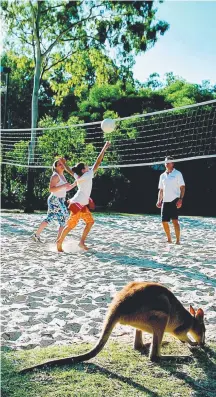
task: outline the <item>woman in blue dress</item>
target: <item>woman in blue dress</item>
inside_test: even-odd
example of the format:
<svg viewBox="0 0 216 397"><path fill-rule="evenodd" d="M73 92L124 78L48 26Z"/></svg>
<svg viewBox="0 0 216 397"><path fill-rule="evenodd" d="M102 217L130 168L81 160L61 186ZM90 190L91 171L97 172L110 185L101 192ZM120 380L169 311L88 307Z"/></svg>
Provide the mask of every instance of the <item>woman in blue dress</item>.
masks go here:
<svg viewBox="0 0 216 397"><path fill-rule="evenodd" d="M61 159L59 159L54 162L52 167L53 173L50 179L49 190L51 194L49 195L48 200L48 210L46 218L42 221L35 233L32 234L31 237L35 242L41 242L40 235L42 231L46 228L46 226L54 220L57 220L59 224L57 239L59 238L63 229L64 229L66 220L68 216L68 212L67 208L65 204L66 192L72 189L76 185L68 183L64 175L65 168Z"/></svg>

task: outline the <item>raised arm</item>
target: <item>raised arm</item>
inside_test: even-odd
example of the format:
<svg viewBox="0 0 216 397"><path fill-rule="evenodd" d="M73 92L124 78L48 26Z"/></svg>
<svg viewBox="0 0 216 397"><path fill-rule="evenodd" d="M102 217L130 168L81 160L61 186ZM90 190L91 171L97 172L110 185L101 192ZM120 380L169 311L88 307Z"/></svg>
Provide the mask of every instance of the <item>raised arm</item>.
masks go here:
<svg viewBox="0 0 216 397"><path fill-rule="evenodd" d="M111 143L108 141L107 141L101 151L93 167L93 172L95 173L99 167L103 159L105 153L108 148L110 147Z"/></svg>
<svg viewBox="0 0 216 397"><path fill-rule="evenodd" d="M67 164L65 158L60 158L59 160L62 164L64 166L65 170L66 171L71 175L74 177L74 173L71 169Z"/></svg>

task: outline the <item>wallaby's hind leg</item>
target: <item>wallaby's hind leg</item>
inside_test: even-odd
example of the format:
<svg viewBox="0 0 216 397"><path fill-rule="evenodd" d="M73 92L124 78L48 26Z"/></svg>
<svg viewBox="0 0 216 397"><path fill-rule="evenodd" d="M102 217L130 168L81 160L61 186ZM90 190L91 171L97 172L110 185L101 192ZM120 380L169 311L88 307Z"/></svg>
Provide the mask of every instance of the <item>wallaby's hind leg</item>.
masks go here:
<svg viewBox="0 0 216 397"><path fill-rule="evenodd" d="M143 332L141 330L135 329L134 340L134 349L142 352L142 354L148 354L151 343L148 343L150 342L144 344L143 341Z"/></svg>
<svg viewBox="0 0 216 397"><path fill-rule="evenodd" d="M144 345L143 346L142 332L141 330L135 329L134 345L134 349L136 350L140 350L142 349Z"/></svg>
<svg viewBox="0 0 216 397"><path fill-rule="evenodd" d="M164 333L166 326L168 318L163 321L162 320L162 319L159 320L157 324L154 325L153 330L153 337L149 355L150 360L152 361L156 361L160 356L160 350Z"/></svg>

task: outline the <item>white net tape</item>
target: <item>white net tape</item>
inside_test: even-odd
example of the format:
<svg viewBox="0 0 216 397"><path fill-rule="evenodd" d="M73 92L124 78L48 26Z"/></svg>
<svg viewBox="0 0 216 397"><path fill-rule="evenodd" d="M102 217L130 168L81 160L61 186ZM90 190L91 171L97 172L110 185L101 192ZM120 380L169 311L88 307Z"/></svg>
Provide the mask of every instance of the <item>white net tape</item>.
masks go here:
<svg viewBox="0 0 216 397"><path fill-rule="evenodd" d="M31 141L32 133L31 129L1 129L1 159L3 164L25 167L40 168L50 168L54 158L66 155L73 164L78 161L83 161L91 165L95 160L106 140L110 140L112 144L104 159L102 168L118 168L162 164L166 155L172 155L176 162L181 161L216 157L216 100L214 100L194 105L124 118L116 120L116 130L106 135L101 129L101 122L64 126L58 126L35 129L35 142Z"/></svg>

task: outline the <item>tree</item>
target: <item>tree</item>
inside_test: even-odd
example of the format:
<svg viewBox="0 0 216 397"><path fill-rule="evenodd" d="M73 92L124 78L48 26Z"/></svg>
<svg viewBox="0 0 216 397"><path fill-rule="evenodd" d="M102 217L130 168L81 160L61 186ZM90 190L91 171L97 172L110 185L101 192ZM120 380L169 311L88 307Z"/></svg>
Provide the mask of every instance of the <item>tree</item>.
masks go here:
<svg viewBox="0 0 216 397"><path fill-rule="evenodd" d="M68 1L64 2L55 0L51 2L47 0L43 1L29 0L24 2L16 0L14 1L2 1L2 7L8 28L8 38L14 49L22 50L34 59L34 80L32 98L32 112L31 119L33 151L35 134L33 129L37 126L38 116L38 95L43 74L57 64L62 62L80 49L93 48L103 48L107 45L117 47L122 59L127 60L129 54L145 51L155 43L159 34L164 34L168 28L168 24L163 21L155 22L156 9L153 8L153 2L143 1L116 2L108 1Z"/></svg>
<svg viewBox="0 0 216 397"><path fill-rule="evenodd" d="M197 84L193 84L188 82L182 78L178 76L174 76L173 73L167 73L168 79L167 84L160 92L164 94L166 101L174 107L178 107L193 104L210 100L214 98L213 93L210 87L203 87ZM172 79L169 79L171 75Z"/></svg>
<svg viewBox="0 0 216 397"><path fill-rule="evenodd" d="M1 64L7 65L12 71L10 79L8 98L9 106L9 119L8 128L28 128L31 123L31 102L34 68L34 62L28 56L21 54L17 55L11 50L2 54L1 60ZM47 80L42 80L39 95L39 101L40 105L39 118L43 118L45 114L49 114L54 108L53 93L49 83ZM4 111L4 105L2 100L2 111Z"/></svg>
<svg viewBox="0 0 216 397"><path fill-rule="evenodd" d="M159 78L160 78L160 75L157 73L155 72L151 74L150 75L147 80L145 84L142 85L145 87L153 89L151 90L156 90L162 87L163 85Z"/></svg>
<svg viewBox="0 0 216 397"><path fill-rule="evenodd" d="M121 76L121 68L116 66L115 62L100 50L98 49L89 49L77 52L76 57L69 57L65 62L54 67L50 74L46 74L47 78L50 82L52 89L56 92L55 99L57 105L61 105L65 97L73 92L78 98L82 99L86 97L90 88L91 88L96 84L100 86L107 84L115 84ZM55 78L57 74L58 79Z"/></svg>
<svg viewBox="0 0 216 397"><path fill-rule="evenodd" d="M43 134L38 134L36 163L51 165L55 156L66 155L72 165L80 159L92 165L98 149L96 141L89 139L91 134L76 124L95 119L124 117L138 113L151 112L191 103L214 99L214 88L205 82L201 85L188 83L181 78L174 77L174 81L160 89L141 87L128 83L125 88L122 79L115 84L102 84L96 83L96 69L90 67L93 81L88 81L89 86L93 85L91 89L84 89L80 97L74 97L78 110L77 114L71 110L71 91L64 99L64 104L68 103L66 112L67 118L62 115L54 101L53 110L54 116L47 116L42 118L39 123L39 127L63 127L56 130L44 130ZM161 169L157 167L139 167L135 169L129 167L118 170L113 168L104 172L100 171L100 177L96 178L94 190L97 195L97 204L103 206L112 205L112 208L120 211L155 212L155 191ZM215 188L208 185L206 177L201 183L203 193L197 206L193 204L197 194L196 175L215 174L215 160L209 159L208 160L192 161L188 169L188 162L178 164L187 176L188 191L187 198L184 208L186 213L212 215L214 211ZM108 165L123 161L123 156L130 155L130 151L135 147L134 141L142 131L138 130L139 122L132 119L126 119L110 134L101 135L100 139L108 139L113 142L112 150L107 152L105 159ZM2 201L4 205L16 208L23 206L27 168L7 166L6 182L2 191ZM48 183L50 176L50 169L42 173L40 168L34 174L35 181L34 186L34 208L45 209ZM17 67L13 82L14 100L12 105L17 113L16 102L21 100L22 90L25 86L25 80L29 74L18 73L21 69ZM28 142L19 140L8 155L16 163L18 158L21 164L25 164L28 152ZM148 197L143 201L144 189L145 185L139 183L140 179L150 181ZM121 150L121 139L122 144L127 136L128 150ZM136 149L143 153L142 141L137 140ZM199 118L194 119L188 118L188 122L194 125L201 122ZM16 57L16 65L22 64L24 56L20 55L20 57ZM59 70L54 69L52 78L59 78ZM187 139L183 144L186 152L189 145ZM160 116L154 116L154 122L160 122ZM184 115L185 111L177 112L180 118ZM64 127L72 124L77 126L64 129ZM108 77L100 75L104 82ZM203 108L202 119L206 120ZM154 134L154 127L148 134ZM114 144L118 140L118 147ZM23 107L27 102L22 102ZM137 202L133 201L135 196ZM54 99L51 95L50 100Z"/></svg>
<svg viewBox="0 0 216 397"><path fill-rule="evenodd" d="M143 1L97 1L76 1L46 0L42 1L34 0L22 1L2 1L2 9L8 29L7 36L15 50L22 50L34 59L34 80L32 96L31 117L31 144L29 148L29 162L33 163L36 134L36 129L38 118L38 98L41 80L44 73L55 65L62 62L80 49L93 48L101 48L105 50L106 46L116 47L121 55L120 59L129 60L131 54L136 54L146 50L155 43L159 34L164 34L168 28L168 24L163 21L155 21L156 10L153 6L153 2ZM30 184L33 178L29 176L29 195L33 188Z"/></svg>

